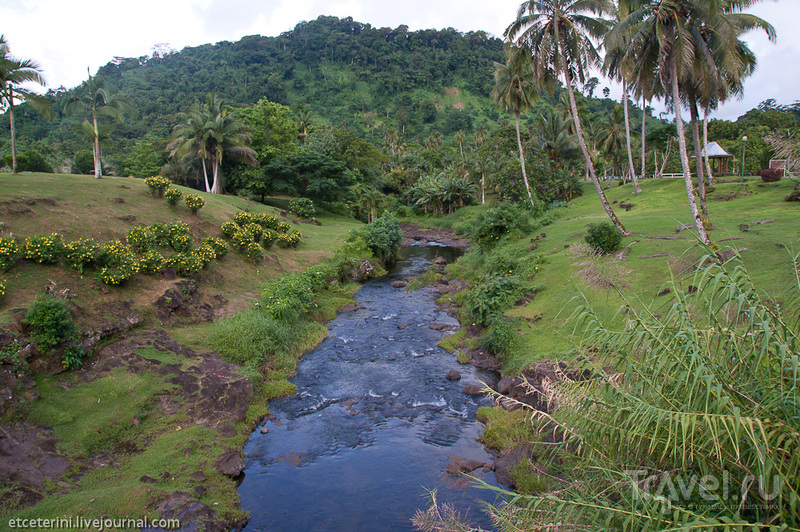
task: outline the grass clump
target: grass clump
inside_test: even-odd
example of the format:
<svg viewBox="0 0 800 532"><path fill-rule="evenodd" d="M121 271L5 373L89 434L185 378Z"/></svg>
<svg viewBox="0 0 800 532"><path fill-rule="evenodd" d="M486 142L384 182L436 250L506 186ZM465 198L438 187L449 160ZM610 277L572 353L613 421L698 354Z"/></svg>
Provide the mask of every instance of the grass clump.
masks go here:
<svg viewBox="0 0 800 532"><path fill-rule="evenodd" d="M63 301L52 296L43 296L35 300L26 314L23 321L25 325L31 328L31 337L42 353L48 353L54 348L62 344L71 342L77 339L78 329L67 306Z"/></svg>

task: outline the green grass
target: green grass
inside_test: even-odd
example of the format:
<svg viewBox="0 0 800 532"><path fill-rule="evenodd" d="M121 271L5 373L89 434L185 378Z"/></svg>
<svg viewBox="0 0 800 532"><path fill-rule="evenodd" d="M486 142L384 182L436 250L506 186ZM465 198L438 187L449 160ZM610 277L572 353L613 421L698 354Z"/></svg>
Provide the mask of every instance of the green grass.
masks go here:
<svg viewBox="0 0 800 532"><path fill-rule="evenodd" d="M3 191L0 213L5 226L0 228L0 237L12 234L19 239L38 234L59 233L66 242L83 238L95 238L99 243L117 239L124 241L129 229L134 225L148 225L158 222L183 221L189 226L195 245L208 236L221 237L220 226L242 210L280 215L277 209L238 197L203 193L189 188L173 185L185 194L197 193L205 199L206 206L194 215L182 204L172 208L161 198L152 197L142 179L120 177L97 180L92 177L63 174L18 174L0 173L0 187ZM290 221L292 228L300 230L304 237L297 249L269 248L262 263L256 265L234 250L220 260L211 262L199 276L213 281L205 285L205 294L226 297L230 312L250 306L258 296L256 288L261 282L284 273L298 271L329 257L344 241L351 230L364 224L350 218L320 212L321 226ZM100 309L123 298L133 299L134 306L147 307L170 285L161 277L138 274L123 286L110 289L107 294L97 290L91 271L81 275L57 265L46 266L21 261L3 276L6 281L6 296L0 299L0 324L11 320L10 309L27 305L52 279L59 289L69 289L75 303L84 309L86 322L101 320Z"/></svg>
<svg viewBox="0 0 800 532"><path fill-rule="evenodd" d="M595 193L588 185L584 196L575 200L562 216L552 224L534 232L547 234L532 253L546 260L533 282L546 286L531 303L511 309L507 315L522 318L524 324L518 329L520 348L516 359L508 364L519 369L529 363L543 358L570 358L581 339L570 318L576 305L574 298L582 293L606 320L612 320L622 304L621 298L613 291L589 288L578 276L577 259L568 248L573 244L583 242L589 224L608 220ZM711 220L716 228L710 235L720 248L747 248L741 255L756 285L766 296L785 305L783 298L792 284L791 256L787 249L800 251L800 204L782 201L796 183L788 178L769 185L751 177L747 184L749 194L726 201L714 198L729 197L741 191L738 183L716 185L708 204ZM700 253L692 249L697 233L688 230L675 235L676 226L690 222L689 209L682 179L643 180L641 195L634 195L631 185L610 188L606 193L624 224L635 236L624 238L623 245L632 249L620 266L632 272L623 278L630 286L628 293L646 304L660 305L657 295L670 279L669 266L671 262L688 263ZM527 250L531 245L530 236L508 244L512 249ZM744 233L738 226L776 217L776 222L752 226ZM635 204L629 213L618 207L622 202ZM653 236L681 236L680 240L658 239ZM671 254L663 257L640 258L663 253Z"/></svg>

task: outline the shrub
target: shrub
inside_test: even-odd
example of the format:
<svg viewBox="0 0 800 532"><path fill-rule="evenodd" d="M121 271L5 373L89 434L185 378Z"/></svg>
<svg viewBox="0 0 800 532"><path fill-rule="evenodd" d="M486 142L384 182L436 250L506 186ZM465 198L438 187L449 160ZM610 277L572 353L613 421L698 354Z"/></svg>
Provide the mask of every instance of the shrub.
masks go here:
<svg viewBox="0 0 800 532"><path fill-rule="evenodd" d="M262 246L266 249L272 246L272 245L276 240L278 238L279 234L273 230L267 229L262 233Z"/></svg>
<svg viewBox="0 0 800 532"><path fill-rule="evenodd" d="M6 281L4 280L0 280L0 297L2 297L5 295L6 291Z"/></svg>
<svg viewBox="0 0 800 532"><path fill-rule="evenodd" d="M492 274L483 277L467 294L464 307L477 324L484 326L488 325L496 315L504 311L514 299L521 295L523 284L520 278L498 274Z"/></svg>
<svg viewBox="0 0 800 532"><path fill-rule="evenodd" d="M67 267L82 273L86 267L95 264L99 257L101 248L92 237L87 239L80 239L69 243L65 246L64 257L64 262Z"/></svg>
<svg viewBox="0 0 800 532"><path fill-rule="evenodd" d="M277 237L276 242L278 246L283 248L296 247L302 239L302 234L296 230L291 233L285 234L278 234Z"/></svg>
<svg viewBox="0 0 800 532"><path fill-rule="evenodd" d="M174 188L170 188L165 192L164 196L168 204L173 207L176 207L182 196L182 192L178 189Z"/></svg>
<svg viewBox="0 0 800 532"><path fill-rule="evenodd" d="M523 236L531 231L530 212L516 204L502 203L496 207L488 210L486 214L478 218L477 226L474 232L474 239L482 249L491 249L502 239L512 234Z"/></svg>
<svg viewBox="0 0 800 532"><path fill-rule="evenodd" d="M221 227L221 232L225 238L231 239L236 232L240 228L237 224L233 222L224 222Z"/></svg>
<svg viewBox="0 0 800 532"><path fill-rule="evenodd" d="M517 346L517 333L515 329L516 325L515 320L504 317L498 317L491 322L486 335L482 336L479 340L479 344L481 348L487 350L493 354L503 358L507 358L513 353Z"/></svg>
<svg viewBox="0 0 800 532"><path fill-rule="evenodd" d="M170 224L154 223L149 227L154 239L156 245L164 247L168 247L170 244Z"/></svg>
<svg viewBox="0 0 800 532"><path fill-rule="evenodd" d="M610 254L620 249L623 237L621 231L615 227L611 222L605 222L598 224L590 224L587 235L584 240L594 249L605 254Z"/></svg>
<svg viewBox="0 0 800 532"><path fill-rule="evenodd" d="M165 192L170 185L170 180L164 177L160 176L153 176L145 179L145 183L150 190L150 194L154 197L163 197Z"/></svg>
<svg viewBox="0 0 800 532"><path fill-rule="evenodd" d="M768 168L761 171L760 175L763 182L776 182L780 180L783 175L783 170L777 169Z"/></svg>
<svg viewBox="0 0 800 532"><path fill-rule="evenodd" d="M254 242L253 234L248 230L243 228L239 228L234 234L231 238L232 245L240 250L244 250L250 243Z"/></svg>
<svg viewBox="0 0 800 532"><path fill-rule="evenodd" d="M148 250L141 258L139 261L139 271L144 274L153 275L161 271L164 264L164 258L160 253L154 250Z"/></svg>
<svg viewBox="0 0 800 532"><path fill-rule="evenodd" d="M155 244L156 239L153 230L147 226L138 225L130 228L126 240L129 246L136 252L141 253L152 248Z"/></svg>
<svg viewBox="0 0 800 532"><path fill-rule="evenodd" d="M86 353L80 345L73 344L67 347L62 355L62 360L61 360L63 367L73 370L79 368L82 364L82 360Z"/></svg>
<svg viewBox="0 0 800 532"><path fill-rule="evenodd" d="M185 202L187 206L191 211L193 215L197 213L197 211L204 207L205 201L202 197L197 194L190 194L185 198Z"/></svg>
<svg viewBox="0 0 800 532"><path fill-rule="evenodd" d="M263 232L262 228L259 224L251 223L244 226L244 229L250 232L253 236L253 242L260 242Z"/></svg>
<svg viewBox="0 0 800 532"><path fill-rule="evenodd" d="M279 221L276 226L276 230L281 233L285 233L289 231L290 227L291 227L289 223L284 221Z"/></svg>
<svg viewBox="0 0 800 532"><path fill-rule="evenodd" d="M278 226L278 220L277 216L265 213L261 213L253 217L255 223L259 224L265 229L271 229L276 230Z"/></svg>
<svg viewBox="0 0 800 532"><path fill-rule="evenodd" d="M35 235L28 238L25 245L25 258L43 264L49 264L56 263L62 255L64 250L64 246L60 235L53 233L49 235Z"/></svg>
<svg viewBox="0 0 800 532"><path fill-rule="evenodd" d="M67 306L63 301L52 296L44 296L36 299L23 320L24 324L31 328L31 337L43 353L48 353L55 347L62 343L74 341L77 337L78 329Z"/></svg>
<svg viewBox="0 0 800 532"><path fill-rule="evenodd" d="M389 213L385 213L370 224L364 227L351 231L347 241L352 242L359 238L363 239L373 255L380 260L385 262L398 251L402 237L402 233L399 227L399 223L395 217Z"/></svg>
<svg viewBox="0 0 800 532"><path fill-rule="evenodd" d="M203 260L200 256L193 253L183 252L178 252L170 255L164 262L164 267L176 270L180 275L187 276L193 275L200 271L204 266Z"/></svg>
<svg viewBox="0 0 800 532"><path fill-rule="evenodd" d="M316 213L316 209L312 200L305 198L293 198L288 205L288 210L301 218L308 219L312 218Z"/></svg>
<svg viewBox="0 0 800 532"><path fill-rule="evenodd" d="M228 247L223 240L213 237L206 237L201 243L201 245L207 245L211 247L214 251L217 259L221 258L227 254L229 250Z"/></svg>
<svg viewBox="0 0 800 532"><path fill-rule="evenodd" d="M204 268L208 263L217 258L216 252L212 246L208 244L202 244L190 252L194 255L202 264Z"/></svg>
<svg viewBox="0 0 800 532"><path fill-rule="evenodd" d="M192 239L190 235L188 226L182 222L178 221L167 224L166 228L168 243L173 249L180 252L190 250L192 243Z"/></svg>
<svg viewBox="0 0 800 532"><path fill-rule="evenodd" d="M17 244L13 238L5 237L0 237L0 270L6 271L12 267L17 261L19 252Z"/></svg>
<svg viewBox="0 0 800 532"><path fill-rule="evenodd" d="M264 251L261 245L255 242L250 242L246 247L244 251L246 256L251 260L256 263L262 261L264 255Z"/></svg>
<svg viewBox="0 0 800 532"><path fill-rule="evenodd" d="M139 271L139 263L130 248L119 241L115 240L104 245L101 250L99 262L103 265L98 274L98 279L103 283L109 285L119 285L134 275Z"/></svg>
<svg viewBox="0 0 800 532"><path fill-rule="evenodd" d="M254 223L253 215L249 213L245 212L239 212L234 215L234 222L241 227L243 227L251 223Z"/></svg>

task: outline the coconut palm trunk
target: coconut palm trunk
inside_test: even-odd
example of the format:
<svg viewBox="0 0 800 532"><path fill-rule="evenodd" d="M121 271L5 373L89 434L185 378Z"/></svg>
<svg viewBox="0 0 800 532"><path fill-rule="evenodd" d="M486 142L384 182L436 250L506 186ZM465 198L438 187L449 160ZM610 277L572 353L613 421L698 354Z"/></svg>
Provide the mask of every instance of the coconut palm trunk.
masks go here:
<svg viewBox="0 0 800 532"><path fill-rule="evenodd" d="M15 123L14 110L13 97L9 102L9 114L10 130L12 162L12 170L14 174L18 173L17 162L16 144L15 133Z"/></svg>
<svg viewBox="0 0 800 532"><path fill-rule="evenodd" d="M96 112L93 107L92 114L93 121L94 139L94 144L93 148L94 154L94 171L96 179L102 179L102 165L100 157L99 129L98 125Z"/></svg>
<svg viewBox="0 0 800 532"><path fill-rule="evenodd" d="M563 73L569 98L570 106L576 133L585 161L586 167L592 180L603 207L613 224L621 231L624 236L629 236L633 234L625 228L617 217L606 197L599 181L584 138L580 119L578 114L577 105L574 96L572 83L568 68L564 65ZM566 65L566 59L561 57L563 64Z"/></svg>
<svg viewBox="0 0 800 532"><path fill-rule="evenodd" d="M646 127L646 102L644 97L642 97L642 117L641 140L641 176L643 179L646 174L646 133L645 135Z"/></svg>
<svg viewBox="0 0 800 532"><path fill-rule="evenodd" d="M704 168L701 150L701 143L699 129L699 118L696 103L692 97L690 104L690 109L691 127L695 149L695 166L697 175L698 195L698 204L706 226L710 227L706 202L705 199L705 187Z"/></svg>
<svg viewBox="0 0 800 532"><path fill-rule="evenodd" d="M711 241L706 230L697 202L692 179L685 136L684 135L684 126L680 109L680 97L677 62L677 56L673 55L670 61L670 73L673 103L680 154L684 178L688 201L692 217L699 236L704 244L710 245Z"/></svg>
<svg viewBox="0 0 800 532"><path fill-rule="evenodd" d="M703 134L704 156L704 161L706 169L706 173L708 178L708 185L713 187L713 174L711 169L709 156L708 149L708 111L706 110L704 114L703 127Z"/></svg>
<svg viewBox="0 0 800 532"><path fill-rule="evenodd" d="M623 80L623 102L626 137L626 143L629 167L630 174L634 184L634 192L637 194L641 192L641 189L639 185L634 165L632 153L629 115L628 106L628 97L627 84L625 80Z"/></svg>
<svg viewBox="0 0 800 532"><path fill-rule="evenodd" d="M521 169L524 182L530 202L532 207L535 207L535 203L530 188L527 176L525 163L523 146L521 141L521 137L519 123L521 113L518 109L514 111L516 132L517 139L520 156Z"/></svg>

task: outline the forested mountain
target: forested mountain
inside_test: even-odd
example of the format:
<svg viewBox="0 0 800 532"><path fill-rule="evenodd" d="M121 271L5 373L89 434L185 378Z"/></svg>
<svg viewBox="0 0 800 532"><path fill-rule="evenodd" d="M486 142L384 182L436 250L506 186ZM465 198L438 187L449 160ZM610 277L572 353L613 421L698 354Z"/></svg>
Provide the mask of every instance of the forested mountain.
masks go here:
<svg viewBox="0 0 800 532"><path fill-rule="evenodd" d="M176 51L163 49L139 58L117 58L99 69L95 78L129 99L137 113L121 123L108 122L108 142L102 153L122 173L137 143L145 140L161 151L179 119L178 114L213 92L233 107L250 107L263 98L295 108L304 107L314 122L344 128L357 137L382 144L385 133L395 131L406 141L421 142L433 133L450 140L458 130L470 134L480 128L493 129L501 116L489 95L493 86L494 62L503 62L503 42L480 31L463 34L453 29L409 31L407 27L377 28L353 20L325 16L303 23L277 37L248 36L235 43L225 41ZM85 117L60 114L56 121L48 122L22 104L16 121L21 151L34 146L57 168L68 168L78 152L90 148L77 127ZM86 83L72 90L50 90L48 96L60 113L66 98L86 90ZM588 99L588 112L613 108L614 101ZM536 111L555 105L558 95L543 97ZM8 138L8 118L0 116L0 139ZM535 112L529 115L530 126L534 125Z"/></svg>

